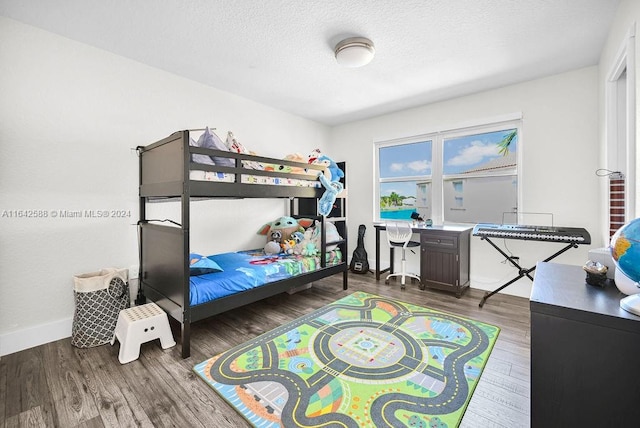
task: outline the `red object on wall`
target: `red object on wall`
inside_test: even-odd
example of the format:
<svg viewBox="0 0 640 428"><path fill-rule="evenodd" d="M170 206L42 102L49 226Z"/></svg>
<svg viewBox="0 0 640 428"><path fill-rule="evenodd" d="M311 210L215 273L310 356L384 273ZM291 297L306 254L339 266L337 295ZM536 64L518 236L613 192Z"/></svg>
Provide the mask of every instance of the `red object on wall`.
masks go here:
<svg viewBox="0 0 640 428"><path fill-rule="evenodd" d="M610 175L609 204L609 208L610 238L625 222L625 177L620 173Z"/></svg>

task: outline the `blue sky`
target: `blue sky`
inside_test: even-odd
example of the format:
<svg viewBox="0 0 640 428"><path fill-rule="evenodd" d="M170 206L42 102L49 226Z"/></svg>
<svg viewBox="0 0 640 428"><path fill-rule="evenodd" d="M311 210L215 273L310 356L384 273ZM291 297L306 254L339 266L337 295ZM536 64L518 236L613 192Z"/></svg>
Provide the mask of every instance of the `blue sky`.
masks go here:
<svg viewBox="0 0 640 428"><path fill-rule="evenodd" d="M443 152L444 154L444 174L454 174L463 172L477 167L489 161L494 158L502 156L498 151L497 144L508 134L514 130L507 130L482 134L478 134L445 140ZM517 136L512 142L509 148L509 152L516 152L517 148Z"/></svg>
<svg viewBox="0 0 640 428"><path fill-rule="evenodd" d="M379 160L380 164L380 177L383 178L421 176L431 175L431 149L432 145L431 141L430 141L386 147L379 149L380 156Z"/></svg>
<svg viewBox="0 0 640 428"><path fill-rule="evenodd" d="M454 174L475 168L499 156L497 145L511 130L493 132L460 137L445 140L443 150L444 174ZM432 141L414 143L381 148L379 152L380 172L380 178L431 176L432 160ZM387 196L393 191L404 196L415 195L415 181L404 182L380 183L380 196ZM510 152L517 152L517 136L510 146Z"/></svg>

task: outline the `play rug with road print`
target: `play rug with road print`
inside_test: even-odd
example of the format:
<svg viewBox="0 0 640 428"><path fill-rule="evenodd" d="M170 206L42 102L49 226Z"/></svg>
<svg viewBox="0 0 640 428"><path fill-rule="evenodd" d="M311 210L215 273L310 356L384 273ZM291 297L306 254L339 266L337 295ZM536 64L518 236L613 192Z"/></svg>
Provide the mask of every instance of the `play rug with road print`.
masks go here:
<svg viewBox="0 0 640 428"><path fill-rule="evenodd" d="M449 428L458 426L499 333L499 327L403 302L362 292L356 292L348 296L196 365L193 370L255 427L429 427Z"/></svg>

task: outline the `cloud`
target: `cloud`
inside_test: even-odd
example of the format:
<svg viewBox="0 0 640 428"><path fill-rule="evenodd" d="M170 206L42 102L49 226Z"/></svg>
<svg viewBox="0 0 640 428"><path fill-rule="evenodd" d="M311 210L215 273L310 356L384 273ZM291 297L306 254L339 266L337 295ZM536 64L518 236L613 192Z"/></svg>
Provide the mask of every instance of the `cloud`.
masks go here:
<svg viewBox="0 0 640 428"><path fill-rule="evenodd" d="M493 158L498 156L497 147L495 143L484 143L478 140L470 142L470 145L464 148L455 156L448 160L447 165L452 166L465 166L474 165L480 162L485 158Z"/></svg>
<svg viewBox="0 0 640 428"><path fill-rule="evenodd" d="M427 172L431 166L431 162L427 160L417 160L412 162L404 163L394 163L390 164L390 170L394 172L400 172L404 171L408 169L413 173L420 172Z"/></svg>
<svg viewBox="0 0 640 428"><path fill-rule="evenodd" d="M425 160L418 160L407 163L407 167L411 170L417 172L422 172L426 171L430 168L431 164L429 161Z"/></svg>

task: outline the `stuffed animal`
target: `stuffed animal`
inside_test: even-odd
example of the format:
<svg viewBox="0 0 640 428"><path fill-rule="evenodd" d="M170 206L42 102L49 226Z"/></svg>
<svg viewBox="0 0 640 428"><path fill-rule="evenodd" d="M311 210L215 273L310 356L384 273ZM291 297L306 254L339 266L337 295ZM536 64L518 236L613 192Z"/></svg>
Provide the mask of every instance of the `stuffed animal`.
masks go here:
<svg viewBox="0 0 640 428"><path fill-rule="evenodd" d="M292 233L297 231L304 232L304 228L309 226L313 223L311 219L297 219L288 216L284 216L272 222L265 224L258 232L258 234L266 235L270 236L269 242L275 240L280 243L290 239ZM274 239L272 233L276 232L279 233L278 239Z"/></svg>
<svg viewBox="0 0 640 428"><path fill-rule="evenodd" d="M282 231L277 229L272 229L269 234L270 236L270 240L279 244L282 242Z"/></svg>
<svg viewBox="0 0 640 428"><path fill-rule="evenodd" d="M302 238L294 247L294 254L303 255L308 255L305 253L315 253L314 249L316 248L316 242L314 238L314 227L310 227L302 234ZM295 235L299 237L300 232L296 232Z"/></svg>
<svg viewBox="0 0 640 428"><path fill-rule="evenodd" d="M329 215L333 207L338 194L343 191L344 187L342 183L338 181L329 181L322 173L317 176L326 190L318 201L318 214L325 216Z"/></svg>
<svg viewBox="0 0 640 428"><path fill-rule="evenodd" d="M342 239L334 223L326 221L325 223L326 231L325 238L327 243L336 242ZM322 226L319 221L315 221L315 226L308 229L312 230L311 239L319 250L321 247L321 242ZM331 251L335 249L338 245L327 245L326 251Z"/></svg>
<svg viewBox="0 0 640 428"><path fill-rule="evenodd" d="M337 163L327 156L326 155L322 155L317 158L317 163L326 165L328 170L330 174L330 177L327 177L330 181L335 182L340 180L340 178L344 177L344 172L338 167Z"/></svg>
<svg viewBox="0 0 640 428"><path fill-rule="evenodd" d="M281 251L282 231L275 229L269 233L270 239L266 244L263 250L265 254L271 255L275 254L279 254Z"/></svg>
<svg viewBox="0 0 640 428"><path fill-rule="evenodd" d="M287 173L290 172L296 174L304 174L308 171L302 167L280 165L281 172L285 172L284 169L288 169ZM300 163L306 163L306 159L299 153L287 154L284 159Z"/></svg>
<svg viewBox="0 0 640 428"><path fill-rule="evenodd" d="M330 222L325 222L326 232L326 242L328 243L332 242L336 242L342 239L334 223ZM331 251L335 249L338 245L327 245L326 251ZM321 229L320 224L316 228ZM320 244L317 245L320 247Z"/></svg>
<svg viewBox="0 0 640 428"><path fill-rule="evenodd" d="M274 241L268 241L263 250L265 254L270 255L279 254L281 250L281 248L280 244Z"/></svg>
<svg viewBox="0 0 640 428"><path fill-rule="evenodd" d="M305 256L314 256L318 254L318 250L314 242L308 242L303 249L301 254Z"/></svg>
<svg viewBox="0 0 640 428"><path fill-rule="evenodd" d="M316 227L309 227L305 232L305 239L301 243L302 248L300 254L307 256L313 256L318 254L319 249L321 241L319 240L320 236L319 237L317 226L319 222L315 220Z"/></svg>
<svg viewBox="0 0 640 428"><path fill-rule="evenodd" d="M228 131L227 137L225 143L225 144L229 151L238 153L243 154L249 154L253 155L257 154L251 151L250 151L236 139L232 132ZM242 160L243 166L248 169L263 170L265 165L255 161Z"/></svg>
<svg viewBox="0 0 640 428"><path fill-rule="evenodd" d="M294 239L289 239L284 241L280 244L280 248L281 246L283 252L287 254L293 254L294 252L294 247L296 243Z"/></svg>
<svg viewBox="0 0 640 428"><path fill-rule="evenodd" d="M290 238L295 241L295 244L297 244L301 243L304 239L304 233L299 231L295 231L297 232L292 233Z"/></svg>
<svg viewBox="0 0 640 428"><path fill-rule="evenodd" d="M332 159L325 155L320 155L313 163L326 165L325 173L318 173L318 178L325 189L323 196L318 201L318 213L324 216L329 215L332 209L338 194L344 190L343 184L339 182L340 178L344 177L344 173Z"/></svg>
<svg viewBox="0 0 640 428"><path fill-rule="evenodd" d="M317 159L321 156L321 152L319 148L318 150L317 148L313 150L308 156L307 162L310 164L312 164L317 163Z"/></svg>

